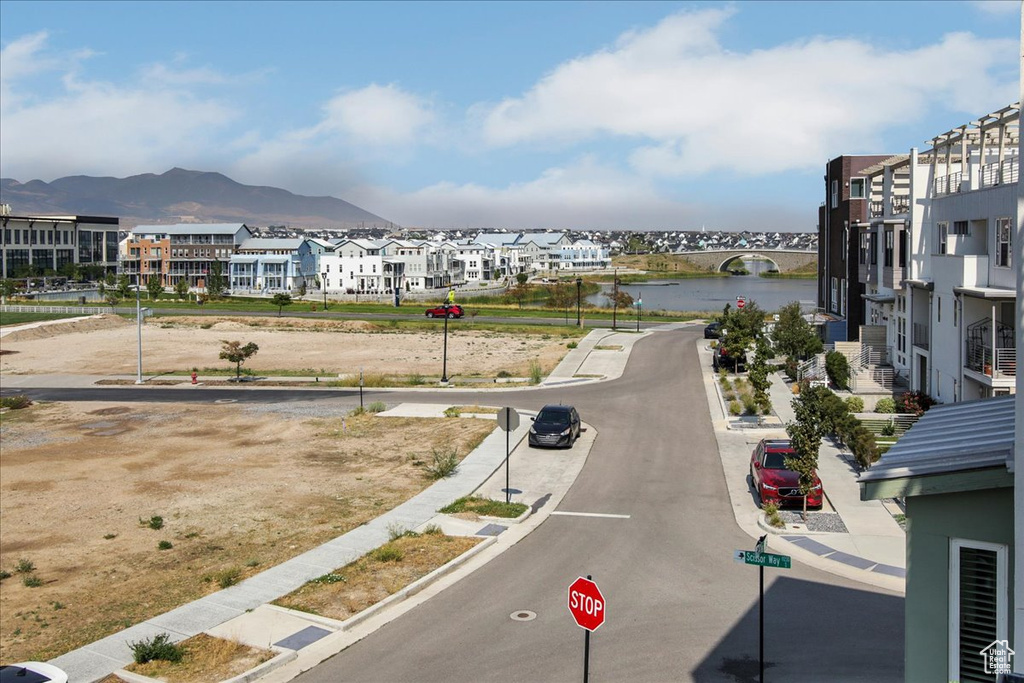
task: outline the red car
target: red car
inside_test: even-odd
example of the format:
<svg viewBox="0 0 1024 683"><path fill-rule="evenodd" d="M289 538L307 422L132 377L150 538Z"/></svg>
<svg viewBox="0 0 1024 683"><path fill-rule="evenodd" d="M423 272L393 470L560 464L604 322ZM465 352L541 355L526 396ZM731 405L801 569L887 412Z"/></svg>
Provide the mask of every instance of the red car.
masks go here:
<svg viewBox="0 0 1024 683"><path fill-rule="evenodd" d="M762 439L752 452L750 468L751 483L759 495L762 504L769 502L782 506L789 504L803 506L803 497L799 488L799 473L786 468L785 459L797 456L789 440L783 439L774 440ZM807 507L821 509L823 500L823 491L820 479L815 473L813 486L807 497Z"/></svg>
<svg viewBox="0 0 1024 683"><path fill-rule="evenodd" d="M445 305L428 309L425 314L427 318L446 317L451 319L463 317L464 313L462 307L454 304L450 305Z"/></svg>

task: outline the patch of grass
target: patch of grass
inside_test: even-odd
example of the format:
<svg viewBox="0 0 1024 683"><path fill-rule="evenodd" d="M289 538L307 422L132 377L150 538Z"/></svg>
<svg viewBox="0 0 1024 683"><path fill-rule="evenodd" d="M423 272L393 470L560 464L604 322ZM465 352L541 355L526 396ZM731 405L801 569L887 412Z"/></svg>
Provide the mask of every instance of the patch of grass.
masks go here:
<svg viewBox="0 0 1024 683"><path fill-rule="evenodd" d="M209 575L209 580L216 583L221 589L224 589L237 584L240 580L242 575L242 570L236 567L232 567L215 572Z"/></svg>
<svg viewBox="0 0 1024 683"><path fill-rule="evenodd" d="M332 572L313 579L308 583L327 585L337 583L343 583L348 580L343 575L333 572Z"/></svg>
<svg viewBox="0 0 1024 683"><path fill-rule="evenodd" d="M530 384L539 384L543 378L542 369L539 362L535 359L530 361L529 368Z"/></svg>
<svg viewBox="0 0 1024 683"><path fill-rule="evenodd" d="M743 404L736 400L730 400L728 408L730 414L734 416L739 416L743 411Z"/></svg>
<svg viewBox="0 0 1024 683"><path fill-rule="evenodd" d="M11 577L12 573L6 570L0 570L0 581Z"/></svg>
<svg viewBox="0 0 1024 683"><path fill-rule="evenodd" d="M459 465L458 448L450 445L445 445L432 448L431 455L432 461L425 466L429 478L436 480L446 478L454 474L457 470Z"/></svg>
<svg viewBox="0 0 1024 683"><path fill-rule="evenodd" d="M367 412L372 413L377 413L382 412L387 410L387 405L382 401L376 401L369 404L366 408Z"/></svg>
<svg viewBox="0 0 1024 683"><path fill-rule="evenodd" d="M218 681L232 679L274 657L273 651L253 648L233 640L218 638L205 634L199 634L176 645L182 650L182 658L177 663L155 658L144 664L132 664L125 668L134 673L177 683L200 683L204 681Z"/></svg>
<svg viewBox="0 0 1024 683"><path fill-rule="evenodd" d="M31 575L27 575L24 577L22 582L24 586L32 588L34 587L38 587L42 585L42 580L33 574Z"/></svg>
<svg viewBox="0 0 1024 683"><path fill-rule="evenodd" d="M250 559L246 564L246 567L251 568L255 568L259 566L261 564L259 560L254 559Z"/></svg>
<svg viewBox="0 0 1024 683"><path fill-rule="evenodd" d="M512 377L511 373L506 370L499 370L496 375L496 377L501 378L508 378Z"/></svg>
<svg viewBox="0 0 1024 683"><path fill-rule="evenodd" d="M523 514L528 506L522 503L509 503L472 496L467 496L458 499L449 505L438 511L443 514L451 514L465 512L473 512L479 515L508 518L516 518Z"/></svg>
<svg viewBox="0 0 1024 683"><path fill-rule="evenodd" d="M173 543L169 541L165 540L159 541L157 546L159 550L168 550L173 548Z"/></svg>
<svg viewBox="0 0 1024 683"><path fill-rule="evenodd" d="M15 571L19 573L25 574L30 573L35 571L36 567L32 561L26 558L20 558L15 566Z"/></svg>
<svg viewBox="0 0 1024 683"><path fill-rule="evenodd" d="M764 503L762 507L766 517L766 521L773 527L778 528L783 528L785 524L779 515L779 509L777 504L769 502L770 503Z"/></svg>
<svg viewBox="0 0 1024 683"><path fill-rule="evenodd" d="M569 349L574 349L578 347L578 343L576 341L572 341L568 343L567 342L566 347Z"/></svg>
<svg viewBox="0 0 1024 683"><path fill-rule="evenodd" d="M53 320L67 319L76 317L80 317L81 314L62 314L40 313L26 312L22 313L4 312L0 318L0 326L18 325L23 323Z"/></svg>
<svg viewBox="0 0 1024 683"><path fill-rule="evenodd" d="M475 405L467 405L459 406L458 409L460 413L479 414L490 414L497 415L500 409L492 407L486 407L473 404Z"/></svg>
<svg viewBox="0 0 1024 683"><path fill-rule="evenodd" d="M422 374L416 373L408 377L408 383L413 386L419 386L425 384L426 380Z"/></svg>
<svg viewBox="0 0 1024 683"><path fill-rule="evenodd" d="M28 396L22 395L16 395L12 396L0 397L0 408L8 408L14 410L23 409L32 405L32 401Z"/></svg>
<svg viewBox="0 0 1024 683"><path fill-rule="evenodd" d="M154 515L147 520L140 518L139 522L141 526L147 527L153 530L159 530L163 528L164 522L162 516Z"/></svg>
<svg viewBox="0 0 1024 683"><path fill-rule="evenodd" d="M452 406L445 409L444 412L444 416L447 418L452 418L459 417L461 413L460 409L456 406Z"/></svg>
<svg viewBox="0 0 1024 683"><path fill-rule="evenodd" d="M423 529L422 535L442 535L443 531L440 525L436 524L429 524Z"/></svg>
<svg viewBox="0 0 1024 683"><path fill-rule="evenodd" d="M400 562L405 556L404 551L399 547L390 542L380 547L375 549L369 553L369 557L381 563L396 562Z"/></svg>
<svg viewBox="0 0 1024 683"><path fill-rule="evenodd" d="M402 525L392 522L387 525L387 528L389 536L389 541L394 541L406 535L409 531Z"/></svg>
<svg viewBox="0 0 1024 683"><path fill-rule="evenodd" d="M106 540L111 540L117 537L117 534L113 533L109 533L102 536Z"/></svg>

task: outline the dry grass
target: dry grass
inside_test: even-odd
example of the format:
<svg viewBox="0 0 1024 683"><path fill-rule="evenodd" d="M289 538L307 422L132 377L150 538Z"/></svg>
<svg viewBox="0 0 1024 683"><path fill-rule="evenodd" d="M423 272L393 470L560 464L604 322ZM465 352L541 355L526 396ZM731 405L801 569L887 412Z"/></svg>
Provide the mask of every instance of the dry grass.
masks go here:
<svg viewBox="0 0 1024 683"><path fill-rule="evenodd" d="M344 407L325 400L316 404L323 418L297 417L287 412L254 411L242 405L113 403L40 404L3 415L0 465L0 568L11 571L22 557L33 562L42 585L31 589L13 577L0 582L0 661L49 659L215 591L226 572L235 573L242 580L336 537L397 506L430 485L423 472L433 447L451 443L464 456L497 426L492 421L377 417L373 415L346 417ZM163 517L164 526L156 531L138 523L155 515ZM172 541L173 549L157 551L160 540Z"/></svg>
<svg viewBox="0 0 1024 683"><path fill-rule="evenodd" d="M472 537L452 537L441 534L426 534L415 536L407 535L390 542L345 566L332 572L333 577L327 581L311 581L273 604L341 620L346 619L387 597L469 550L483 539Z"/></svg>
<svg viewBox="0 0 1024 683"><path fill-rule="evenodd" d="M492 414L496 415L500 409L493 407L486 407L478 405L464 405L460 406L456 406L461 414Z"/></svg>
<svg viewBox="0 0 1024 683"><path fill-rule="evenodd" d="M185 651L182 661L177 663L158 660L151 661L144 664L132 664L124 669L130 672L163 680L169 683L215 683L243 673L274 657L275 652L250 647L235 641L215 637L205 634L199 634L180 643Z"/></svg>

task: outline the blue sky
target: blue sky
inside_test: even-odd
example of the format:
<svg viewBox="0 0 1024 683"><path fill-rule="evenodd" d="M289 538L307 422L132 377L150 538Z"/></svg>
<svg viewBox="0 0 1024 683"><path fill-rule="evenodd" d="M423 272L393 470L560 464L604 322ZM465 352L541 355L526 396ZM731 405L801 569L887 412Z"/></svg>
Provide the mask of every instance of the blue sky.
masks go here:
<svg viewBox="0 0 1024 683"><path fill-rule="evenodd" d="M1020 3L1014 0L987 2L596 2L435 3L227 2L4 2L0 4L0 175L24 181L80 174L121 177L179 167L221 172L243 183L274 185L302 195L335 195L403 225L442 228L570 228L814 230L825 160L843 153L898 153L1019 98Z"/></svg>

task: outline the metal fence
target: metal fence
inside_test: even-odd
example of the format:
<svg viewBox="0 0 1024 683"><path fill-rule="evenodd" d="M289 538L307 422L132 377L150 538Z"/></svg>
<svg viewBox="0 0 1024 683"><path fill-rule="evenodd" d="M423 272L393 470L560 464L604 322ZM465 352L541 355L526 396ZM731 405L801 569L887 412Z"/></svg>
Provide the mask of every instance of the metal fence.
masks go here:
<svg viewBox="0 0 1024 683"><path fill-rule="evenodd" d="M95 315L107 313L112 310L108 307L61 306L35 306L13 305L4 305L0 307L0 312L7 313L32 313L65 314Z"/></svg>

